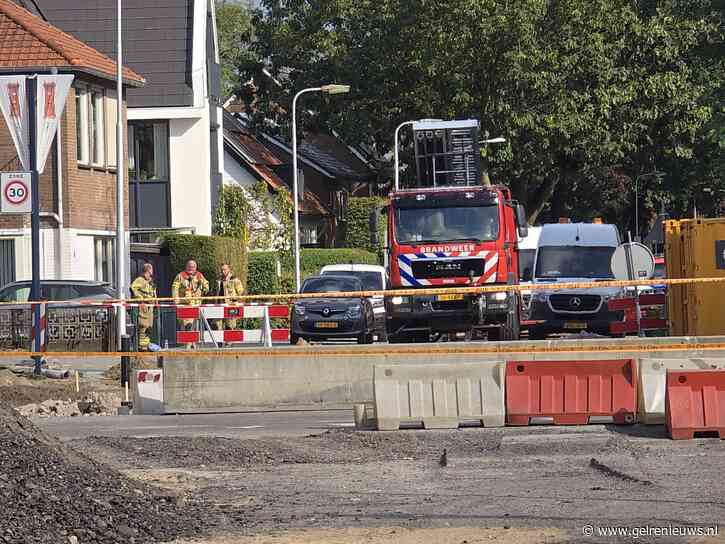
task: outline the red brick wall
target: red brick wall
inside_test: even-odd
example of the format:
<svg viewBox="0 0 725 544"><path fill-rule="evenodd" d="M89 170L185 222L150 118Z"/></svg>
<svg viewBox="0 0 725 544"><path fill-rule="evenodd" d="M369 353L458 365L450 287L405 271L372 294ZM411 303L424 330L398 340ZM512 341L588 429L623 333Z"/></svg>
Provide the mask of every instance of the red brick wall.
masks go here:
<svg viewBox="0 0 725 544"><path fill-rule="evenodd" d="M115 169L93 168L78 165L76 154L76 132L75 89L71 87L58 131L61 136L61 156L63 188L64 227L69 228L103 230L115 230L116 218L116 174ZM57 212L56 183L55 173L57 169L56 143L54 143L49 154L44 173L40 177L41 212ZM7 170L21 169L18 160L12 160L18 156L13 141L2 116L0 116L0 168ZM0 216L0 228L17 228L29 225L29 216ZM128 225L128 181L124 179L125 192L126 228ZM122 164L127 165L127 138L124 138L124 159ZM43 225L55 226L55 222L51 219L42 218ZM107 88L115 88L113 82L108 81L101 84ZM115 129L115 124L106 128L106 132ZM88 81L98 86L99 80Z"/></svg>

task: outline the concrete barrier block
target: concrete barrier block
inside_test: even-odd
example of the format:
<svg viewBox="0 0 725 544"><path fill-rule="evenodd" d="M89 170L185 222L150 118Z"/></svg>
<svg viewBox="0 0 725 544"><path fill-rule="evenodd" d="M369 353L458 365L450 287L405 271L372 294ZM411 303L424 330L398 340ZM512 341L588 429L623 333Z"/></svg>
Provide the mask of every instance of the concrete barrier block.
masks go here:
<svg viewBox="0 0 725 544"><path fill-rule="evenodd" d="M702 358L639 358L638 413L639 422L653 425L665 423L665 410L666 376L668 370L725 369L725 358L706 357Z"/></svg>
<svg viewBox="0 0 725 544"><path fill-rule="evenodd" d="M133 373L133 408L134 415L164 414L164 389L163 370L159 369L149 369L147 370L135 370Z"/></svg>
<svg viewBox="0 0 725 544"><path fill-rule="evenodd" d="M502 361L475 362L440 364L431 363L374 365L373 382L378 430L398 430L401 423L421 423L427 429L444 429L457 428L461 422L478 420L484 427L500 427L504 425L505 417L504 397L505 365Z"/></svg>

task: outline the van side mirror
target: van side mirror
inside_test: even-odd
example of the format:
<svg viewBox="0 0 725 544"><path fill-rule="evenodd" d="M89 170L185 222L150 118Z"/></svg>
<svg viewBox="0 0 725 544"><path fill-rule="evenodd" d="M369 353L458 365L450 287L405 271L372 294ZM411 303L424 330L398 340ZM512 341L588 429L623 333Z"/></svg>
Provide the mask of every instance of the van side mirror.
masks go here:
<svg viewBox="0 0 725 544"><path fill-rule="evenodd" d="M519 238L525 238L528 234L528 227L527 218L524 206L522 204L518 204L515 209L518 234Z"/></svg>

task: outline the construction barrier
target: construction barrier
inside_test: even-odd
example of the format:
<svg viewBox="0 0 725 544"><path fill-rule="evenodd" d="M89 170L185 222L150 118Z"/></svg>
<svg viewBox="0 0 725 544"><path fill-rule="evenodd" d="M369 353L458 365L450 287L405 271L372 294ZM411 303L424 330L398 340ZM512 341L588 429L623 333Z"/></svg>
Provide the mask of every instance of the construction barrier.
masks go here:
<svg viewBox="0 0 725 544"><path fill-rule="evenodd" d="M704 370L668 371L666 381L665 414L666 426L670 437L676 440L694 438L695 433L713 433L718 435L721 439L725 438L725 370L717 369Z"/></svg>
<svg viewBox="0 0 725 544"><path fill-rule="evenodd" d="M668 326L665 309L666 295L662 294L647 294L639 296L639 301L636 297L615 299L608 301L608 310L613 311L624 311L624 319L620 322L615 322L610 325L610 333L615 334L634 334L647 331L662 331L667 330ZM639 322L637 318L638 309L640 314Z"/></svg>
<svg viewBox="0 0 725 544"><path fill-rule="evenodd" d="M137 370L134 372L133 385L133 410L135 415L164 414L164 389L163 370L159 369L150 369L148 370Z"/></svg>
<svg viewBox="0 0 725 544"><path fill-rule="evenodd" d="M725 369L725 359L707 358L681 358L677 359L655 358L641 358L639 362L638 399L638 422L650 425L665 424L665 416L666 375L669 370L721 369Z"/></svg>
<svg viewBox="0 0 725 544"><path fill-rule="evenodd" d="M211 305L198 306L177 306L176 311L177 323L182 324L191 322L195 325L192 330L184 329L176 331L176 344L210 343L218 346L224 344L250 343L270 346L274 343L283 342L289 342L289 328L272 328L271 319L289 319L289 306L283 305ZM261 325L259 329L226 329L226 323L229 319L235 321L245 319L259 319ZM224 325L224 329L212 329L212 323L219 321Z"/></svg>
<svg viewBox="0 0 725 544"><path fill-rule="evenodd" d="M374 396L378 430L398 430L402 423L418 423L427 429L446 429L457 428L461 422L477 421L485 427L502 427L505 422L504 390L504 363L497 361L475 363L375 365L373 373Z"/></svg>
<svg viewBox="0 0 725 544"><path fill-rule="evenodd" d="M545 418L558 425L578 425L590 423L590 418L610 418L617 424L634 423L637 407L637 368L634 359L623 360L573 361L507 361L505 391L507 415L506 420L508 425L527 425L537 419Z"/></svg>

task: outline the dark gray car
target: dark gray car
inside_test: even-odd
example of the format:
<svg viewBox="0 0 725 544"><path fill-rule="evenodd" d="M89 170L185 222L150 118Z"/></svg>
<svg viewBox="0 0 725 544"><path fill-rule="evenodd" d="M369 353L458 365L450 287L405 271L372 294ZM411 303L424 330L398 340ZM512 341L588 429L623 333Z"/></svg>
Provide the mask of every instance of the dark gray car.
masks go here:
<svg viewBox="0 0 725 544"><path fill-rule="evenodd" d="M302 283L301 293L319 293L320 297L298 300L293 306L290 324L290 342L295 345L299 339L312 340L356 339L359 344L368 344L374 341L375 323L372 305L367 298L326 298L323 293L363 291L363 287L360 279L350 276L325 275L309 277Z"/></svg>

